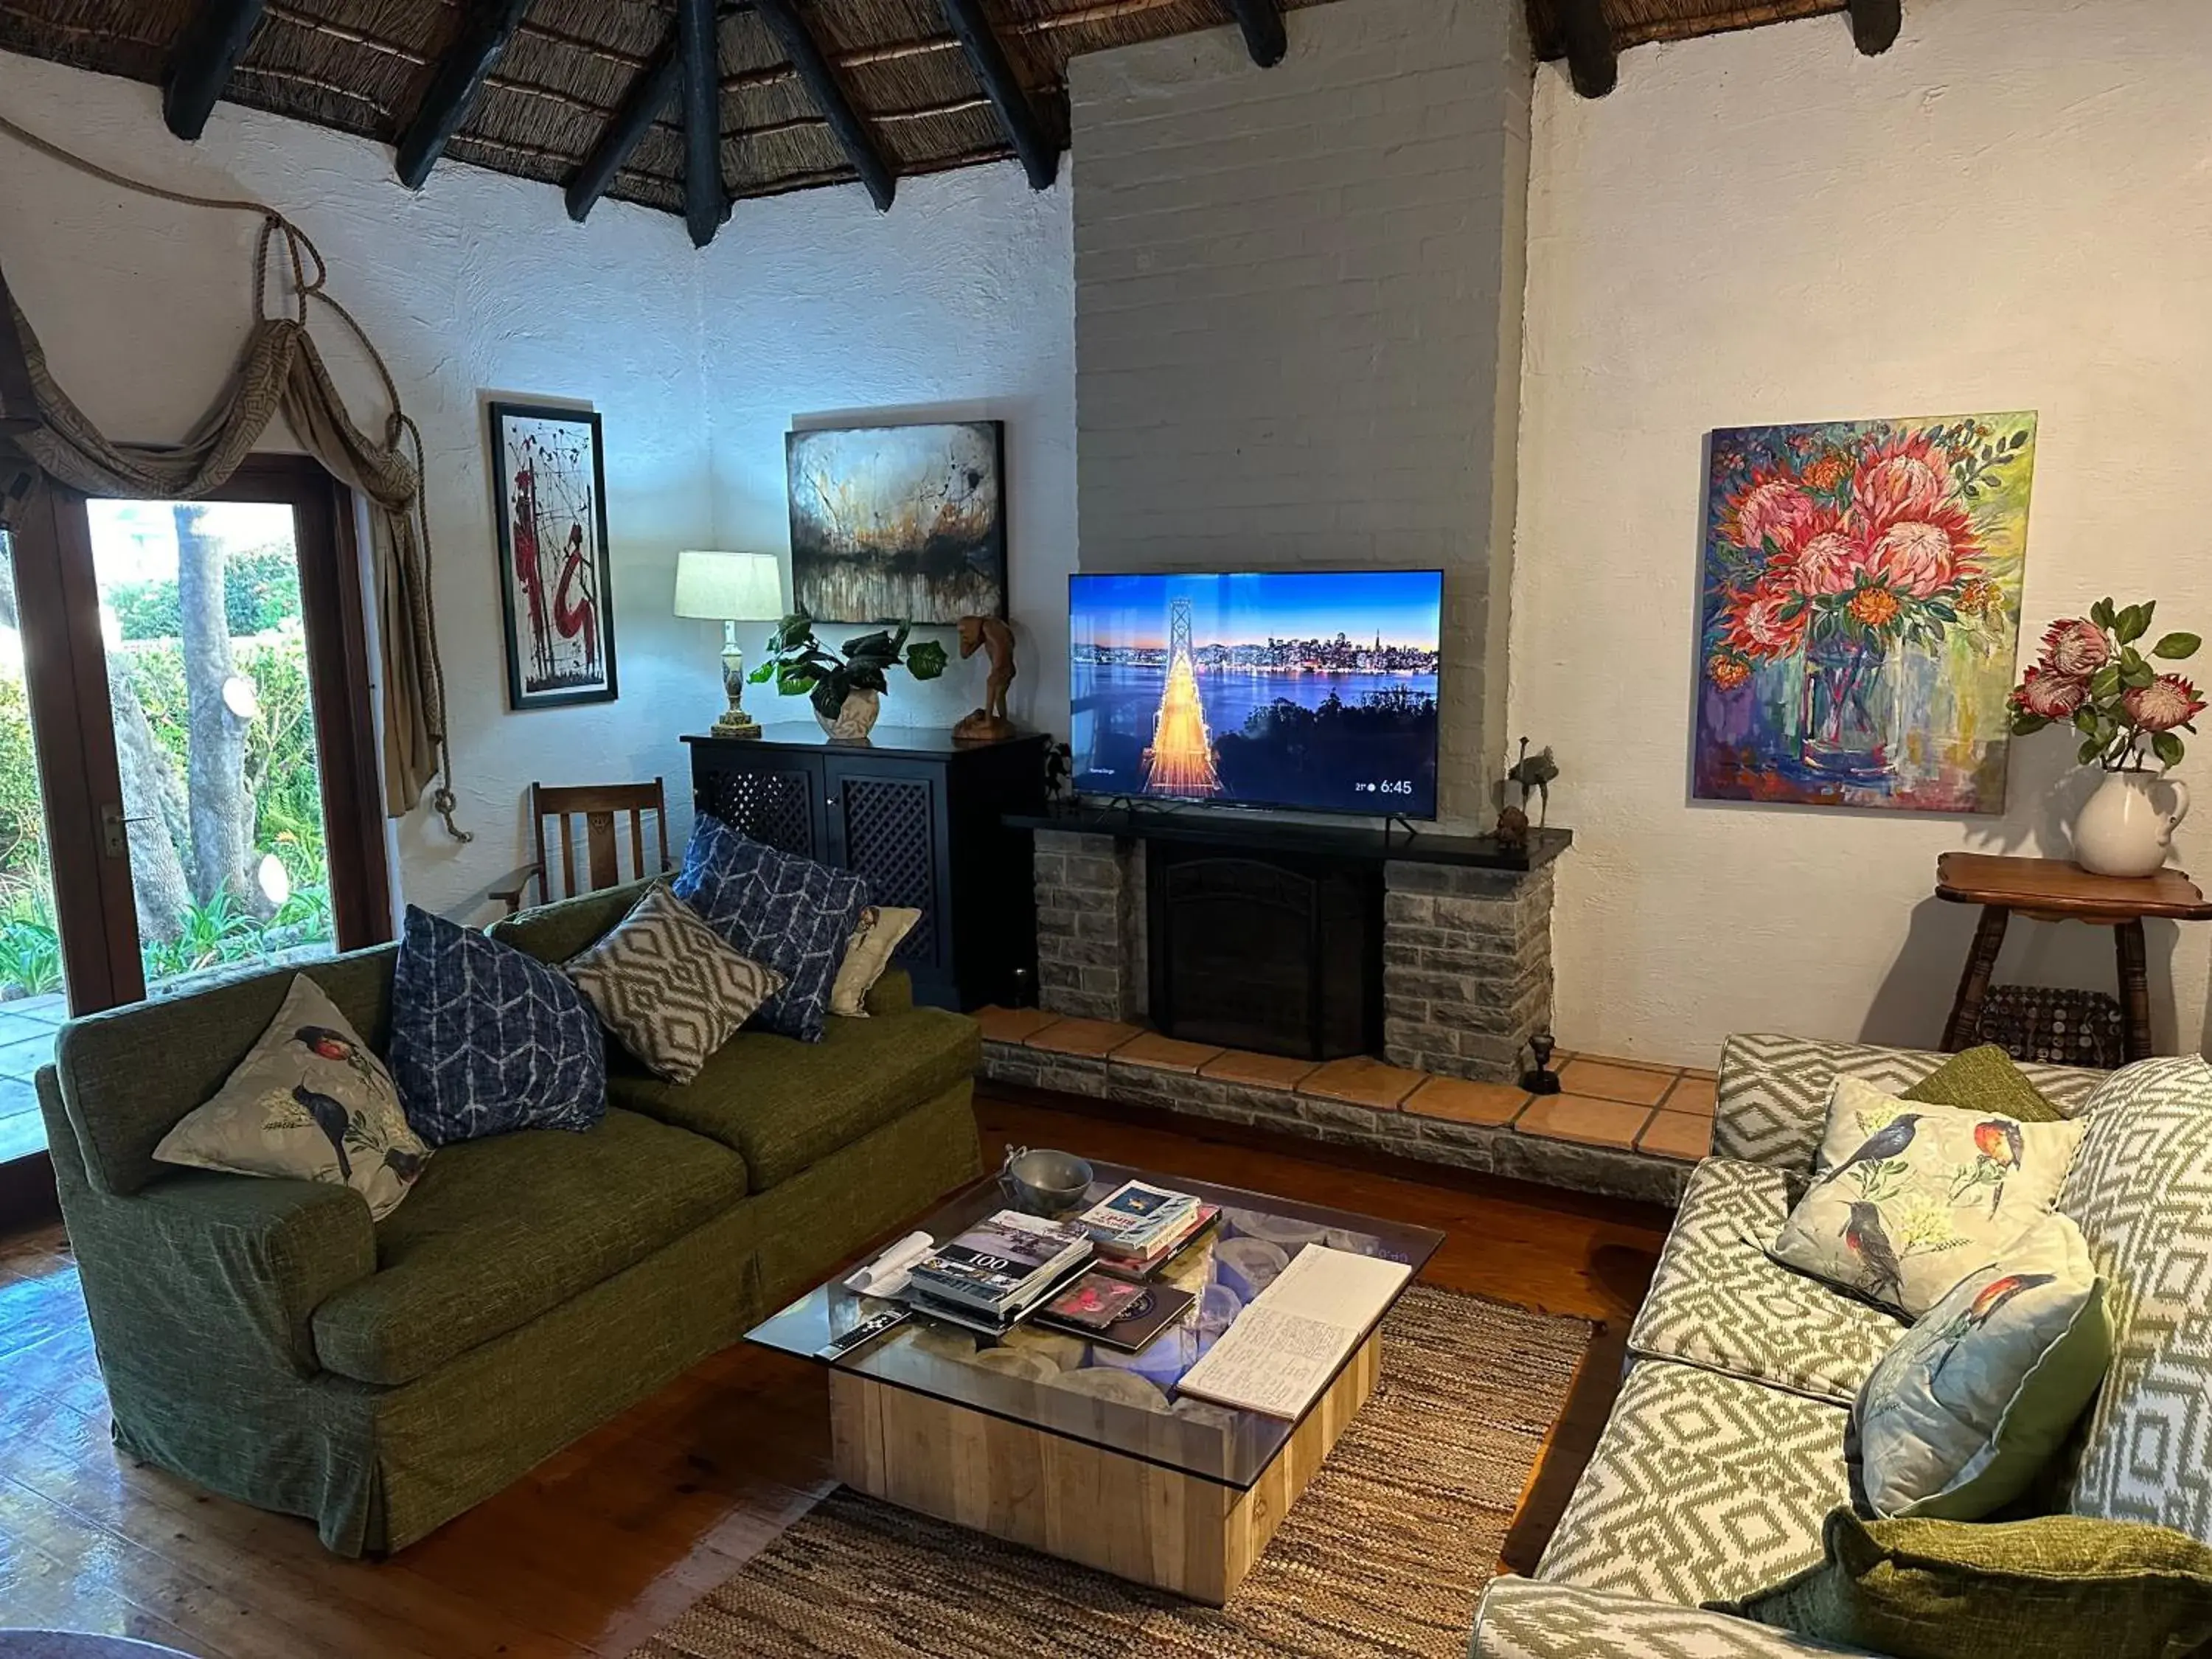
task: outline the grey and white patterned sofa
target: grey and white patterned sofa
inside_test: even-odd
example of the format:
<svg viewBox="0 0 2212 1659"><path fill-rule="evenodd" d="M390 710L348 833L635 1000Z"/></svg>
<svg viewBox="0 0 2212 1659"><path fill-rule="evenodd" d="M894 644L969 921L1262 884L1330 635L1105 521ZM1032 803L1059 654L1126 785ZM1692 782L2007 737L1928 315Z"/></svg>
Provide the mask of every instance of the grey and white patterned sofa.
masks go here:
<svg viewBox="0 0 2212 1659"><path fill-rule="evenodd" d="M1696 1170L1630 1340L1630 1369L1600 1443L1533 1577L1495 1581L1477 1612L1473 1659L1716 1659L1838 1652L1838 1649L1697 1608L1701 1602L1751 1594L1820 1559L1822 1518L1850 1498L1843 1449L1848 1408L1861 1382L1905 1324L1775 1264L1764 1254L1809 1175L1833 1077L1844 1071L1899 1093L1941 1063L1941 1054L1779 1037L1730 1037L1720 1066L1714 1155ZM2147 1062L2122 1103L2100 1107L2058 1203L2086 1233L2109 1290L2120 1344L2112 1372L2094 1412L2069 1504L2076 1513L2163 1523L2212 1543L2212 1106L2200 1061ZM2027 1075L2062 1109L2080 1114L2108 1073L2030 1066Z"/></svg>

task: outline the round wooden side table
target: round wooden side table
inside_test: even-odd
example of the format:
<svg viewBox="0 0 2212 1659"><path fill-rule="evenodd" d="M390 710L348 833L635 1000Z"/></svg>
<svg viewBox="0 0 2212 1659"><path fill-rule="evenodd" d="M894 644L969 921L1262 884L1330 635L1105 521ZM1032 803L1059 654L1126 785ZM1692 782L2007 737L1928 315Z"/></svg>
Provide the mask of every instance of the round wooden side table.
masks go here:
<svg viewBox="0 0 2212 1659"><path fill-rule="evenodd" d="M2039 921L2076 921L2113 928L2124 1024L2124 1058L2130 1062L2153 1054L2143 921L2147 919L2212 921L2212 904L2184 871L2168 868L2146 878L2130 878L2093 875L2069 860L1946 852L1938 860L1936 896L1942 900L1983 906L1983 912L1942 1039L1943 1050L1953 1053L1972 1045L2009 920L2015 914Z"/></svg>

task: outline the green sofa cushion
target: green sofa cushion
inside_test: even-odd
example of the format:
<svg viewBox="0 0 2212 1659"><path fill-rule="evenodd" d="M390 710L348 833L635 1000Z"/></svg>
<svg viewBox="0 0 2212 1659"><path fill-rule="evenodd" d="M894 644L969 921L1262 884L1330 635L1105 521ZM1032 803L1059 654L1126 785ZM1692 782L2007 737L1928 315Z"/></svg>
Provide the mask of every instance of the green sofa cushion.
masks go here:
<svg viewBox="0 0 2212 1659"><path fill-rule="evenodd" d="M968 1018L931 1007L861 1019L829 1018L823 1041L815 1045L768 1033L744 1031L712 1057L692 1083L678 1086L652 1077L625 1055L610 1061L609 1092L611 1103L717 1141L743 1154L756 1193L771 1188L974 1073L981 1060L980 1029Z"/></svg>
<svg viewBox="0 0 2212 1659"><path fill-rule="evenodd" d="M561 964L598 941L625 917L651 882L640 880L524 910L493 923L488 930L490 936L544 962Z"/></svg>
<svg viewBox="0 0 2212 1659"><path fill-rule="evenodd" d="M326 1369L365 1382L393 1385L421 1377L459 1354L518 1328L640 1261L742 1200L747 1187L745 1164L726 1146L629 1112L611 1109L600 1126L586 1132L522 1131L447 1146L434 1154L406 1201L376 1227L378 1272L334 1294L315 1310L312 1322L317 1356Z"/></svg>
<svg viewBox="0 0 2212 1659"><path fill-rule="evenodd" d="M2005 1050L1995 1044L1984 1044L1950 1055L1934 1073L1903 1092L1901 1098L1916 1103L1942 1104L1984 1114L2003 1115L2025 1122L2058 1122L2068 1116L2041 1093Z"/></svg>
<svg viewBox="0 0 2212 1659"><path fill-rule="evenodd" d="M358 1034L380 1054L388 1052L390 989L396 947L388 944L310 963L259 973L187 995L144 1002L70 1021L58 1034L54 1058L62 1098L91 1184L102 1193L125 1196L168 1172L152 1155L167 1132L217 1091L276 1017L297 973L304 973L321 988Z"/></svg>
<svg viewBox="0 0 2212 1659"><path fill-rule="evenodd" d="M2181 1659L2212 1640L2212 1550L2182 1534L2151 1525L2059 1516L1999 1524L1914 1518L1867 1522L1839 1508L1825 1522L1826 1559L1773 1588L1735 1603L1708 1603L1709 1607L1818 1639L1908 1659Z"/></svg>

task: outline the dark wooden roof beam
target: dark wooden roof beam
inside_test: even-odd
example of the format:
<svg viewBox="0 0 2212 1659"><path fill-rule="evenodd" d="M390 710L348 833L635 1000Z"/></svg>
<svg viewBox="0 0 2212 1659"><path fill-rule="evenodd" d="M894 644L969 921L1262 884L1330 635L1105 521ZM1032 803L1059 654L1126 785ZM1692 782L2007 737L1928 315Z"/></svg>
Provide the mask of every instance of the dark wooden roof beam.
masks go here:
<svg viewBox="0 0 2212 1659"><path fill-rule="evenodd" d="M216 101L221 98L263 15L265 0L204 0L181 33L163 84L163 108L166 125L175 136L190 143L198 139Z"/></svg>
<svg viewBox="0 0 2212 1659"><path fill-rule="evenodd" d="M685 218L695 247L707 246L728 214L728 199L720 169L721 147L719 40L715 0L678 0L676 56L680 64L681 100L685 154L684 175Z"/></svg>
<svg viewBox="0 0 2212 1659"><path fill-rule="evenodd" d="M1587 98L1599 98L1609 94L1617 84L1618 65L1616 45L1602 9L1602 0L1559 0L1559 29L1576 92Z"/></svg>
<svg viewBox="0 0 2212 1659"><path fill-rule="evenodd" d="M1856 45L1863 55L1880 55L1893 45L1901 29L1901 0L1846 0Z"/></svg>
<svg viewBox="0 0 2212 1659"><path fill-rule="evenodd" d="M1279 64L1287 52L1287 37L1279 0L1231 0L1253 62L1265 69Z"/></svg>
<svg viewBox="0 0 2212 1659"><path fill-rule="evenodd" d="M582 223L677 93L682 76L681 56L673 33L668 44L633 82L619 110L610 120L566 189L566 204L570 218Z"/></svg>
<svg viewBox="0 0 2212 1659"><path fill-rule="evenodd" d="M1032 188L1042 191L1055 182L1059 151L1038 118L984 13L981 0L940 0L944 12L997 115L1001 128L1023 164Z"/></svg>
<svg viewBox="0 0 2212 1659"><path fill-rule="evenodd" d="M459 30L439 63L422 100L399 142L394 165L398 177L410 189L420 189L455 134L470 118L484 84L507 49L532 0L483 0L465 11Z"/></svg>
<svg viewBox="0 0 2212 1659"><path fill-rule="evenodd" d="M782 50L817 105L878 210L889 210L896 193L895 178L863 118L853 105L832 67L793 0L753 0L756 15L771 29Z"/></svg>

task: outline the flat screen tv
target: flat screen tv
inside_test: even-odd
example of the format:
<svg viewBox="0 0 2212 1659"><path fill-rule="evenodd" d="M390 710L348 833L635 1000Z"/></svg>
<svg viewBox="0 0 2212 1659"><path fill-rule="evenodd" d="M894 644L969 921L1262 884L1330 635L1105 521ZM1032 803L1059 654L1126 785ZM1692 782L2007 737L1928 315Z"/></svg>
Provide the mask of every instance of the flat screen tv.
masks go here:
<svg viewBox="0 0 2212 1659"><path fill-rule="evenodd" d="M1429 819L1436 815L1442 574L1419 571L1073 575L1070 580L1073 787L1084 794Z"/></svg>

